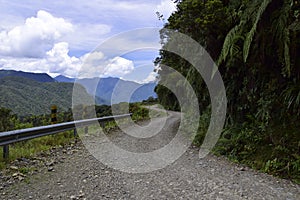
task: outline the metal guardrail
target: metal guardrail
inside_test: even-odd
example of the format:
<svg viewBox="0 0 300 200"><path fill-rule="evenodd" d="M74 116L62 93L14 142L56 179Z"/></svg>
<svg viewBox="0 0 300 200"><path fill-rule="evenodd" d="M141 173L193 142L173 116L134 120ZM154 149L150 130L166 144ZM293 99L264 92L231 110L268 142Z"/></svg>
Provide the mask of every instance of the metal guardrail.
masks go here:
<svg viewBox="0 0 300 200"><path fill-rule="evenodd" d="M9 154L9 144L10 144L27 140L40 137L58 133L70 130L74 130L74 135L78 134L77 133L76 128L81 127L86 127L89 125L95 124L97 122L103 123L109 121L111 121L115 119L120 119L128 117L129 117L133 114L129 113L131 114L126 114L106 117L89 119L81 120L76 121L50 125L30 128L23 129L4 132L0 132L0 146L3 146L3 156L4 158L8 158Z"/></svg>

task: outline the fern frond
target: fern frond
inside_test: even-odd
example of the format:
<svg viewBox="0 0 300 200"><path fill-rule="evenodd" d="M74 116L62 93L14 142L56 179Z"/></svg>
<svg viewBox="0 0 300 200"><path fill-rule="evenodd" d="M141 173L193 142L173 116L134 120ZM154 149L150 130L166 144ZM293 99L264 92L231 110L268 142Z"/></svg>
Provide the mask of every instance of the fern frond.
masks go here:
<svg viewBox="0 0 300 200"><path fill-rule="evenodd" d="M217 65L219 66L222 62L223 61L225 61L230 51L230 50L235 43L236 42L236 38L240 38L241 37L240 32L241 29L245 23L246 22L242 20L239 24L231 29L228 33L225 38L221 52L219 57L217 61Z"/></svg>
<svg viewBox="0 0 300 200"><path fill-rule="evenodd" d="M290 15L292 7L292 1L290 0L285 0L284 3L283 7L280 12L280 16L279 16L277 21L275 21L276 25L276 35L278 39L278 43L280 44L279 55L284 61L285 65L283 69L284 75L290 76L291 72L290 49L289 51L290 41L290 35L289 24L288 19Z"/></svg>
<svg viewBox="0 0 300 200"><path fill-rule="evenodd" d="M286 89L285 89L281 95L283 97L284 101L287 106L287 109L291 109L298 113L299 115L300 109L299 111L300 103L300 88L299 84L295 83L297 84L292 84L288 85Z"/></svg>
<svg viewBox="0 0 300 200"><path fill-rule="evenodd" d="M241 35L236 35L235 39L234 37L234 42L230 49L230 58L234 58L234 57L239 59L239 61L241 56L242 50L241 52L241 47L238 42L240 41L244 41L245 39L245 37Z"/></svg>
<svg viewBox="0 0 300 200"><path fill-rule="evenodd" d="M284 35L283 39L284 45L284 53L285 67L285 71L287 72L288 78L291 74L291 66L290 55L290 51L289 49L290 43L289 30L286 28L284 31Z"/></svg>
<svg viewBox="0 0 300 200"><path fill-rule="evenodd" d="M246 36L245 42L244 43L243 52L243 56L244 62L246 62L248 57L252 41L257 28L258 23L260 20L262 16L262 15L266 9L269 4L272 0L263 0L263 1L258 9L254 23L252 26L251 30L249 32Z"/></svg>

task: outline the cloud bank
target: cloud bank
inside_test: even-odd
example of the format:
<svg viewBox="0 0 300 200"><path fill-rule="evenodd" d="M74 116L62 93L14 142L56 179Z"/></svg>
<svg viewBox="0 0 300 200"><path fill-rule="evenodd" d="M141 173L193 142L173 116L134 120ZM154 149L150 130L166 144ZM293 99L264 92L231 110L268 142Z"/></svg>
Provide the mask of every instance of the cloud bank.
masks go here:
<svg viewBox="0 0 300 200"><path fill-rule="evenodd" d="M166 16L170 14L174 8L172 1L166 0L157 0L151 1L133 0L129 1L105 0L100 3L94 0L88 1L84 1L76 0L71 4L59 0L55 0L50 4L41 1L29 0L25 0L21 3L16 0L3 0L3 5L0 9L0 69L11 69L32 72L43 72L48 73L53 76L59 74L71 77L77 77L78 74L83 75L82 71L82 67L89 65L90 69L85 72L84 76L88 77L97 76L102 77L109 76L122 77L131 73L135 73L135 66L133 60L117 55L106 55L102 52L97 52L89 53L107 38L117 33L130 30L136 28L140 28L163 25L158 20L155 14L157 10ZM133 48L138 43L142 43L146 45L156 39L153 35L144 41L136 41L132 38L127 38L123 41L119 41L115 44L111 44L115 49L128 48ZM153 80L154 74L147 72L146 77L148 78L139 81ZM138 77L142 74L138 74L134 77Z"/></svg>
<svg viewBox="0 0 300 200"><path fill-rule="evenodd" d="M19 57L30 57L35 58L44 56L45 51L49 50L55 41L58 41L62 36L67 34L73 31L73 25L61 18L57 18L45 11L41 10L37 12L37 16L33 17L27 18L23 25L17 26L12 29L8 31L0 31L0 44L1 42L0 50L0 54L8 56Z"/></svg>

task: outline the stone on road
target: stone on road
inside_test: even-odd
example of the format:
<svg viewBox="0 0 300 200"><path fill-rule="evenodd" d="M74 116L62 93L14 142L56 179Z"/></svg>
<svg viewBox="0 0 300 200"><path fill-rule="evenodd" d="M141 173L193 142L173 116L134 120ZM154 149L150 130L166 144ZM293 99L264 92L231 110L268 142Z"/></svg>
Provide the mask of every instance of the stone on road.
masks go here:
<svg viewBox="0 0 300 200"><path fill-rule="evenodd" d="M289 181L276 178L229 162L226 158L209 155L202 159L198 158L198 149L194 147L190 147L178 160L164 168L147 173L127 173L107 167L90 154L82 143L78 142L76 145L76 151L70 154L66 150L54 155L49 155L50 160L64 160L61 162L52 162L51 165L52 170L48 170L49 166L46 166L37 173L27 178L26 181L19 181L11 185L0 188L1 199L198 199L230 199L234 200L243 199L283 199L296 200L300 199L300 189L299 185L294 184ZM166 120L166 126L160 131L159 136L155 136L148 138L134 138L125 134L120 129L108 134L108 139L121 148L134 152L148 152L162 147L170 142L176 133L180 119L180 115L169 113ZM95 136L89 135L91 143L96 143ZM143 122L140 124L146 126L148 122ZM84 143L88 142L89 140L85 138Z"/></svg>

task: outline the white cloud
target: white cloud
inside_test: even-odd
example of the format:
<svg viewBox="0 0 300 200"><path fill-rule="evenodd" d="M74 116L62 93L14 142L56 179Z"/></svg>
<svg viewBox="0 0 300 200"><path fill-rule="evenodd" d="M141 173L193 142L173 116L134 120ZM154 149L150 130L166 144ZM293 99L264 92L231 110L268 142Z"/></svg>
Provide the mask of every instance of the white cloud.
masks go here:
<svg viewBox="0 0 300 200"><path fill-rule="evenodd" d="M134 65L132 61L121 57L116 57L114 58L109 60L109 62L104 69L104 71L103 75L108 76L117 76L121 77L127 74L128 74L134 70Z"/></svg>
<svg viewBox="0 0 300 200"><path fill-rule="evenodd" d="M167 20L172 13L173 12L176 10L176 4L170 0L162 0L159 5L158 4L156 8L159 13L162 14L164 19Z"/></svg>
<svg viewBox="0 0 300 200"><path fill-rule="evenodd" d="M46 53L47 56L44 58L18 58L3 56L0 59L0 65L2 69L11 69L25 71L30 72L34 72L54 74L60 74L72 77L76 77L77 74L82 64L82 60L73 56L71 58L68 54L69 51L67 43L62 42L54 45L53 48Z"/></svg>
<svg viewBox="0 0 300 200"><path fill-rule="evenodd" d="M49 67L49 69L48 69L50 73L57 73L62 74L73 77L76 76L82 64L82 60L79 58L72 56L71 58L68 54L69 52L69 48L68 43L62 42L55 44L53 48L45 54L47 54L45 61Z"/></svg>
<svg viewBox="0 0 300 200"><path fill-rule="evenodd" d="M158 74L154 72L150 72L150 73L147 78L140 82L142 83L146 83L153 82L157 80L157 78L156 78Z"/></svg>
<svg viewBox="0 0 300 200"><path fill-rule="evenodd" d="M107 62L106 63L105 57L103 53L99 51L93 51L95 52L88 53L84 55L81 57L82 63L82 65L78 72L78 77L81 78L85 78L90 77L88 78L96 77L100 77L103 75L104 71L104 66L105 66Z"/></svg>
<svg viewBox="0 0 300 200"><path fill-rule="evenodd" d="M120 57L124 52L136 49L149 47L157 50L160 49L158 32L148 33L142 30L138 33L132 34L129 33L126 37L108 43L104 48L100 48L95 52L86 54L94 49L102 42L107 40L111 35L138 28L151 27L161 28L162 24L157 18L155 12L160 11L166 19L175 8L174 3L170 0L155 0L151 1L135 0L92 0L88 1L74 0L71 4L67 1L53 0L50 4L43 1L29 0L25 0L21 2L18 0L2 0L2 5L0 8L0 68L20 70L34 72L46 72L52 74L60 74L72 77L76 76L78 72L86 71L86 77L105 76L116 76L123 77L127 74L132 79L137 79L146 81L153 80L154 74L146 70L134 75L134 66L133 61Z"/></svg>
<svg viewBox="0 0 300 200"><path fill-rule="evenodd" d="M1 69L22 70L20 71L31 72L36 72L38 73L47 72L47 67L46 69L44 60L35 58L20 58L16 59L12 57L8 57L2 56L1 55L0 62Z"/></svg>
<svg viewBox="0 0 300 200"><path fill-rule="evenodd" d="M0 18L0 33L3 30L10 30L19 25L24 23L24 18L21 17L13 14L9 14L3 13L2 14Z"/></svg>
<svg viewBox="0 0 300 200"><path fill-rule="evenodd" d="M73 24L74 30L72 33L66 35L61 39L67 41L68 41L73 50L92 50L98 46L104 39L104 35L106 35L111 32L111 28L113 28L109 25L103 24L93 24L86 23L82 24Z"/></svg>
<svg viewBox="0 0 300 200"><path fill-rule="evenodd" d="M102 52L98 51L93 51L95 52L88 53L83 56L82 55L82 60L83 60L85 65L90 66L95 66L101 62L103 62L104 56L104 54Z"/></svg>
<svg viewBox="0 0 300 200"><path fill-rule="evenodd" d="M71 4L67 1L56 0L52 0L50 4L43 1L29 0L2 0L2 5L0 8L0 30L6 27L7 33L11 28L12 24L19 23L22 18L24 20L42 8L52 15L57 19L63 19L67 22L72 22L73 26L73 33L64 34L63 40L55 41L56 42L64 41L69 43L71 52L74 50L79 51L91 51L101 42L112 34L116 34L120 32L137 28L150 27L161 27L162 23L158 19L155 13L156 11L160 11L167 18L174 9L174 3L170 0L154 0L150 1L138 0L91 0L87 1L77 0L73 0ZM57 26L50 25L46 27L55 27ZM51 45L47 50L51 49ZM36 19L39 19L37 15Z"/></svg>
<svg viewBox="0 0 300 200"><path fill-rule="evenodd" d="M134 65L132 61L121 57L115 57L111 59L107 59L102 52L95 52L86 54L78 58L74 56L71 56L68 54L69 50L68 44L64 42L60 42L55 44L52 49L47 52L47 56L44 58L18 58L2 56L0 59L0 63L1 69L11 69L24 71L31 72L48 73L52 75L56 75L60 74L65 76L72 77L88 78L95 77L106 77L110 76L115 77L121 77L132 72L134 69Z"/></svg>
<svg viewBox="0 0 300 200"><path fill-rule="evenodd" d="M37 12L37 16L33 17L27 18L23 25L17 26L10 30L4 30L0 32L0 54L8 56L21 57L42 57L45 55L45 51L49 50L55 41L57 41L64 35L69 33L73 31L73 25L62 18L57 18L45 11L41 10Z"/></svg>
<svg viewBox="0 0 300 200"><path fill-rule="evenodd" d="M159 35L159 29L157 28L143 28L139 29L136 29L121 33L121 34L113 36L114 37L109 38L96 48L97 51L101 51L102 52L106 55L110 57L115 57L117 56L126 54L130 52L144 50L154 50L158 51L161 47Z"/></svg>
<svg viewBox="0 0 300 200"><path fill-rule="evenodd" d="M133 61L119 56L116 56L112 58L109 56L108 58L103 52L97 51L94 52L86 54L80 58L83 62L78 74L78 77L82 78L85 77L110 77L108 76L116 77L120 77L124 76L133 72L135 68Z"/></svg>

